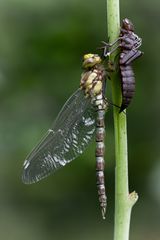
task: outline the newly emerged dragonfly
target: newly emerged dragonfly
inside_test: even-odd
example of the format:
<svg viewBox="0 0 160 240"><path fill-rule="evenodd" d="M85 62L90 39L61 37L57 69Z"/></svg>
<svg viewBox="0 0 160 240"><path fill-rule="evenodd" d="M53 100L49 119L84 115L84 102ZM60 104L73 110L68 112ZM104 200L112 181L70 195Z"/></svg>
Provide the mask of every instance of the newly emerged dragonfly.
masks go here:
<svg viewBox="0 0 160 240"><path fill-rule="evenodd" d="M104 116L107 109L107 102L104 96L106 84L106 72L101 59L97 54L84 54L83 65L84 71L81 77L80 88L74 92L64 105L53 125L39 143L27 157L24 163L22 179L24 183L29 184L34 183L46 177L60 168L64 166L83 153L95 134L96 139L96 178L99 200L103 218L105 218L106 207L107 203L105 190L104 175L104 135L105 133Z"/></svg>
<svg viewBox="0 0 160 240"><path fill-rule="evenodd" d="M134 33L134 28L133 24L129 19L125 18L126 19L123 19L119 37L116 41L110 44L103 42L105 46L104 49L104 56L108 56L112 53L119 47L120 47L120 54L119 63L121 78L122 101L120 112L121 112L128 107L134 95L135 91L135 79L134 72L132 66L132 62L136 59L143 55L143 53L138 49L141 45L142 44L142 40L139 36ZM109 51L109 48L116 44L118 41L118 46L117 46L113 49Z"/></svg>

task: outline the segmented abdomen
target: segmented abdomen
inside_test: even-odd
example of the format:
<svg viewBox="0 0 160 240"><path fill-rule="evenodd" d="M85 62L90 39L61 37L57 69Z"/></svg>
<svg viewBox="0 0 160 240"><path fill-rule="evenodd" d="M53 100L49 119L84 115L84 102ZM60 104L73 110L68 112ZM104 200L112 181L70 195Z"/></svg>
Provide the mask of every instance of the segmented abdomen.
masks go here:
<svg viewBox="0 0 160 240"><path fill-rule="evenodd" d="M104 158L105 146L104 142L105 136L105 125L104 120L105 110L103 109L97 111L96 131L96 182L98 191L98 195L103 219L105 219L106 208L107 204L107 199L105 191L105 182L104 171L105 163Z"/></svg>
<svg viewBox="0 0 160 240"><path fill-rule="evenodd" d="M135 79L133 70L131 65L120 64L121 78L122 97L122 102L121 106L120 111L121 112L125 109L127 108L131 101L134 95L135 91Z"/></svg>

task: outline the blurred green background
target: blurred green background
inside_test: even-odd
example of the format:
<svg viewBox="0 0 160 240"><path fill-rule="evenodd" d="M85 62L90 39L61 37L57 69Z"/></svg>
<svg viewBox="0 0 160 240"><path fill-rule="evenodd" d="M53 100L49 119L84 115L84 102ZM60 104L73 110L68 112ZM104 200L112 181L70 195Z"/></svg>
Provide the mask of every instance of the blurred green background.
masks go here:
<svg viewBox="0 0 160 240"><path fill-rule="evenodd" d="M79 240L112 239L113 235L114 191L114 169L115 165L114 152L114 138L112 112L112 106L106 115L106 180L108 200L107 219L103 221L100 214L95 183L95 170L94 143L90 145L83 155L55 174L36 184L26 186L21 181L22 165L26 156L37 142L48 129L66 100L78 88L80 78L82 57L84 53L95 52L101 40L107 40L106 1L58 0L35 1L27 0L0 0L0 7L0 152L0 239L11 240L49 240L54 239L58 240L69 239ZM131 19L135 25L136 31L143 39L142 51L146 53L134 65L136 76L136 95L128 111L129 174L130 182L130 191L136 190L139 194L139 201L133 209L131 225L131 240L138 240L149 239L156 240L160 239L160 153L159 149L160 137L160 108L159 103L160 87L159 68L160 34L159 26L160 22L160 0L154 0L150 1L140 0L129 1L121 0L121 18L127 17Z"/></svg>

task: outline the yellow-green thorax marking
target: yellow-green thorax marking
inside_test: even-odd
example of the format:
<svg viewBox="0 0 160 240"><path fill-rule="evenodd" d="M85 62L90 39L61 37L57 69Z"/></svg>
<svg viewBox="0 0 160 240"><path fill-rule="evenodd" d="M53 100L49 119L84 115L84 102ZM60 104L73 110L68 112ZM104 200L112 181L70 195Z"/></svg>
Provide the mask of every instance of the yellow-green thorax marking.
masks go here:
<svg viewBox="0 0 160 240"><path fill-rule="evenodd" d="M88 96L93 97L98 95L102 93L103 89L103 83L105 80L105 70L103 65L102 64L102 59L96 54L85 54L83 58L83 63L82 65L84 69L84 72L82 73L80 85L81 87L84 91L87 97Z"/></svg>

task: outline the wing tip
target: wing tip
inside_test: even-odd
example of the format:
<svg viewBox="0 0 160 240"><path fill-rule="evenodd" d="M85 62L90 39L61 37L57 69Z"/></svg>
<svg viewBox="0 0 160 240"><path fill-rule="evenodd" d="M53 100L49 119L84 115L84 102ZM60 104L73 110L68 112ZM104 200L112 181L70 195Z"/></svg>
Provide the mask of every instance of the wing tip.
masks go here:
<svg viewBox="0 0 160 240"><path fill-rule="evenodd" d="M29 170L30 163L31 162L26 159L24 162L23 167L23 169L22 178L21 178L23 183L26 184L31 184L36 182L36 178L35 180L31 175L30 168Z"/></svg>
<svg viewBox="0 0 160 240"><path fill-rule="evenodd" d="M22 178L21 178L23 183L26 184L30 184L34 183L34 180L33 182L31 178L27 176L29 174L26 175L25 171L23 171Z"/></svg>

